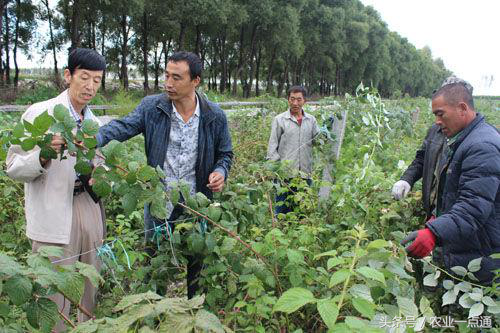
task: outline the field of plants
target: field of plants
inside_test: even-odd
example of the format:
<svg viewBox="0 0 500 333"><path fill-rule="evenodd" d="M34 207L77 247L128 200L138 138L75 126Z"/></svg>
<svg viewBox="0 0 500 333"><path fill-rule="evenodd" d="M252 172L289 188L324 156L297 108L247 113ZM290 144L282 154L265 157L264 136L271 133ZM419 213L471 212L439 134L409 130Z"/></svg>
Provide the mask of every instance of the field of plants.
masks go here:
<svg viewBox="0 0 500 333"><path fill-rule="evenodd" d="M287 108L286 100L270 99L271 103L259 112L235 112L228 115L235 156L227 186L212 201L199 194L184 201L185 215L172 234L160 227L154 230L157 256L149 259L144 250L143 233L143 203L151 202L155 215L162 216L165 197L159 182L161 171L146 167L142 137L137 137L123 144L113 143L102 150L110 171L94 171L97 191L105 195L107 234L106 245L94 251L106 264L100 275L83 263L55 269L47 257L58 254L56 249L49 247L34 255L24 232L23 185L7 178L3 161L0 174L0 332L48 332L55 321L60 319L56 306L46 296L57 291L64 293L75 306L81 296L85 276L99 286L99 304L93 320L77 325L75 309L67 320L68 330L75 332L397 332L479 331L479 325L491 332L500 332L500 290L498 285L486 287L477 284L472 277L481 262L473 261L466 267L455 267L452 273L437 268L430 259L415 260L408 257L399 242L409 232L421 227L425 221L418 183L406 200L394 201L389 190L413 159L433 119L428 98L381 100L376 91L359 86L356 95L337 99L324 99L319 107L307 106L317 119L322 133L313 151L315 161L312 187L300 182L291 184L300 189L292 196L297 205L292 213L273 217L274 195L285 190L276 180L288 177L291 172L286 164L268 163L265 158L272 118ZM49 127L57 125L61 132L71 131L62 112L54 116L41 118L32 125L18 124L20 114L0 114L2 149L0 159L4 160L8 142L22 142L27 149L42 142ZM200 284L204 292L201 296L186 301L186 254L204 256L204 264ZM347 123L339 160L335 160L330 149L336 138L332 130L332 119L347 109ZM475 106L494 126L500 127L500 100L478 99ZM71 146L82 160L92 157L94 142L90 138L97 130L90 125L82 128L86 154ZM322 183L322 172L326 165L333 165L333 183ZM331 186L328 199L318 199L319 188ZM180 193L188 197L182 187L168 196L176 202ZM420 108L418 120L411 113Z"/></svg>

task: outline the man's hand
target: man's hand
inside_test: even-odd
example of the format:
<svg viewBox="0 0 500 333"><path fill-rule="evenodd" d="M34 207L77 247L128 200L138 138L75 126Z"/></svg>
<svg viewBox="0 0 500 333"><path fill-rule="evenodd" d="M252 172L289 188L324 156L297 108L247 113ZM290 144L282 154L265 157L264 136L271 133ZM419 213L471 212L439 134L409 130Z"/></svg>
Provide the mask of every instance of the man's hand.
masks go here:
<svg viewBox="0 0 500 333"><path fill-rule="evenodd" d="M409 192L411 188L410 184L407 182L403 180L399 180L393 185L392 192L393 197L397 200L399 200L405 197Z"/></svg>
<svg viewBox="0 0 500 333"><path fill-rule="evenodd" d="M59 154L63 151L66 144L66 142L64 138L58 134L57 133L52 136L51 145L50 145L52 149L56 151L57 154ZM40 157L40 162L42 166L46 166L45 165L48 161L47 159Z"/></svg>
<svg viewBox="0 0 500 333"><path fill-rule="evenodd" d="M409 246L405 248L409 256L416 258L422 258L428 256L435 247L436 239L435 235L427 228L411 232L406 238L401 241L401 245L405 245L412 241L414 242Z"/></svg>
<svg viewBox="0 0 500 333"><path fill-rule="evenodd" d="M221 173L217 172L212 172L209 176L208 180L209 182L206 186L213 192L221 192L224 186L224 177Z"/></svg>

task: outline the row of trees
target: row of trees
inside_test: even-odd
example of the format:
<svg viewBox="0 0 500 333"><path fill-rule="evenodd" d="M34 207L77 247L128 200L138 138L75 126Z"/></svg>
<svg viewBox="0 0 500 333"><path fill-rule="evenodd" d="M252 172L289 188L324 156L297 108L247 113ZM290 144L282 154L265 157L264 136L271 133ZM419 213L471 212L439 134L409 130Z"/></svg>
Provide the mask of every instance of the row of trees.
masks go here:
<svg viewBox="0 0 500 333"><path fill-rule="evenodd" d="M176 50L189 50L198 54L205 63L205 81L209 89L237 94L240 86L244 97L260 94L264 91L279 95L291 84L303 84L313 93L324 95L338 95L353 91L360 81L374 85L385 97L399 91L414 96L430 94L443 78L450 74L440 59L434 60L429 48L417 49L404 38L390 31L373 8L364 6L359 0L86 0L59 0L55 10L51 10L48 0L0 0L1 19L0 72L2 79L10 80L10 62L13 58L15 70L14 85L18 79L17 55L20 50L29 56L34 49L41 53L52 54L54 65L54 74L58 79L60 68L55 54L63 48L87 47L94 48L106 56L109 65L107 70L116 74L124 88L128 89L130 68L132 64L141 70L144 81L144 90L159 89L159 80L169 54ZM48 32L40 36L35 33L42 20L48 25Z"/></svg>

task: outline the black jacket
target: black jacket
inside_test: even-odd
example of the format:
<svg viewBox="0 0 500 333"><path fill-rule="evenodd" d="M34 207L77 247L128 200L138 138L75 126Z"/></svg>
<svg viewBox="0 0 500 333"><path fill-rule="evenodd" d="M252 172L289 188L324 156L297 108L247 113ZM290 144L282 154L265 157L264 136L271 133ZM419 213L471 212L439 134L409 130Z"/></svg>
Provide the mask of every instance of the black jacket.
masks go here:
<svg viewBox="0 0 500 333"><path fill-rule="evenodd" d="M446 172L445 182L440 182L441 193L439 211L443 213L435 220L426 224L429 229L436 235L438 244L443 250L443 257L445 268L456 266L466 267L471 260L482 257L481 270L475 274L482 284L490 284L493 277L492 271L500 268L500 259L492 259L489 255L500 252L500 135L497 129L486 123L482 115L478 114L473 122L466 127L459 138L451 146L452 152L444 162L447 167L443 167L441 173Z"/></svg>
<svg viewBox="0 0 500 333"><path fill-rule="evenodd" d="M434 124L429 129L422 145L416 153L415 159L401 177L401 180L408 182L412 187L422 177L422 199L424 208L428 219L432 215L432 211L430 199L431 187L433 182L435 169L438 157L438 155L446 141L446 137L442 133L440 127Z"/></svg>

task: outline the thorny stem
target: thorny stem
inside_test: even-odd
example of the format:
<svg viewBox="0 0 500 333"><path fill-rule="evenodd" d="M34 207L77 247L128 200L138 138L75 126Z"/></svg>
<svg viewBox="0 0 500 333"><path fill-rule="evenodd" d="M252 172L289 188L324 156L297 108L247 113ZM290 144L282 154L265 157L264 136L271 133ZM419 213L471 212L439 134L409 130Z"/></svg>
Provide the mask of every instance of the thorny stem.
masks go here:
<svg viewBox="0 0 500 333"><path fill-rule="evenodd" d="M427 263L431 266L438 270L443 272L447 275L453 279L463 282L469 283L473 286L478 287L482 289L485 289L485 286L484 286L467 281L461 278L455 276L451 274L447 271L437 266L430 261L424 260L423 261Z"/></svg>
<svg viewBox="0 0 500 333"><path fill-rule="evenodd" d="M81 311L86 315L92 319L96 319L96 317L89 311L80 304L78 303L74 304L77 306L80 311ZM69 299L58 287L58 292L64 296L65 298L69 300Z"/></svg>
<svg viewBox="0 0 500 333"><path fill-rule="evenodd" d="M354 252L354 256L349 269L350 274L344 282L342 293L338 304L338 307L339 313L341 309L344 301L344 299L347 293L347 288L349 284L351 276L353 275L353 271L354 267L357 262L357 250L359 247L362 238L358 238L356 242L356 244Z"/></svg>
<svg viewBox="0 0 500 333"><path fill-rule="evenodd" d="M208 217L189 207L184 204L179 202L178 205L188 210L194 214L204 219L225 232L235 239L256 255L261 261L269 267L271 272L275 278L280 294L282 293L281 285L280 285L278 276L269 262L260 254L253 249L250 244L244 241L235 233L212 220Z"/></svg>

